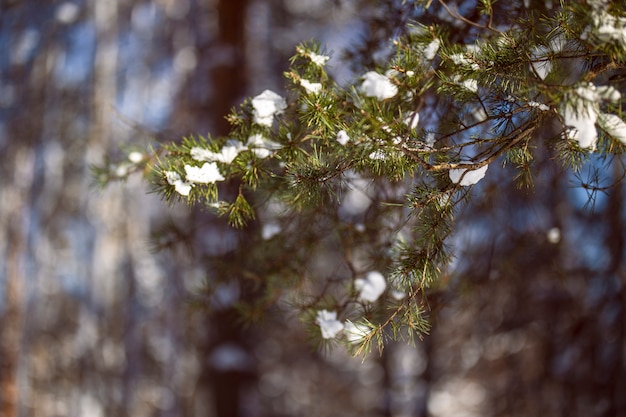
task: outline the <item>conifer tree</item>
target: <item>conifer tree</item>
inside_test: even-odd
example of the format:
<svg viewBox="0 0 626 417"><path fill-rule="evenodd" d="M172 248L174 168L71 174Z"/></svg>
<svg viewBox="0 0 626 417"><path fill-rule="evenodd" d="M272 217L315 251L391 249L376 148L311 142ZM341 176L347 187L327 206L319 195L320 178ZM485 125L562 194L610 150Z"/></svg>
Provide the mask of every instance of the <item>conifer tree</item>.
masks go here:
<svg viewBox="0 0 626 417"><path fill-rule="evenodd" d="M480 198L480 180L505 168L519 186L532 188L534 150L538 144L553 149L564 169L580 172L594 158L622 158L626 143L626 125L623 114L623 80L626 69L626 10L622 2L597 1L552 3L479 1L476 9L467 10L444 1L422 0L401 5L416 18L394 32L376 62L359 62L352 54L350 64L361 72L349 83L339 84L328 69L345 63L317 42L300 43L285 74L285 92L263 91L248 99L226 117L232 128L227 136L196 135L129 154L122 176L139 169L167 201L201 206L224 218L234 229L255 226L256 233L234 265L227 265L263 291L254 303L240 306L241 313L252 320L272 305L297 312L316 343L325 345L340 341L355 353L383 348L386 338L414 340L428 334L428 295L448 273L456 250L452 244L456 213L471 197ZM103 182L117 178L120 169L105 167L95 170ZM602 188L592 180L583 185L592 194ZM236 193L222 192L226 182Z"/></svg>

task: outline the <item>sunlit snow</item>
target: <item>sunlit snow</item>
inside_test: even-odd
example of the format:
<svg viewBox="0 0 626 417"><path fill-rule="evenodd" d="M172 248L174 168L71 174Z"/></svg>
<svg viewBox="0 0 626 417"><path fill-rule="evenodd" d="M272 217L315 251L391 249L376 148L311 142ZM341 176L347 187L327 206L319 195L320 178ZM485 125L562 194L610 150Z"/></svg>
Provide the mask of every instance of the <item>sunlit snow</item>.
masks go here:
<svg viewBox="0 0 626 417"><path fill-rule="evenodd" d="M345 130L341 130L337 133L337 137L336 138L338 143L345 146L350 140L350 138Z"/></svg>
<svg viewBox="0 0 626 417"><path fill-rule="evenodd" d="M436 38L428 44L424 50L424 57L428 60L433 60L440 47L440 39Z"/></svg>
<svg viewBox="0 0 626 417"><path fill-rule="evenodd" d="M210 183L214 183L218 181L224 181L225 179L221 174L215 162L210 163L204 163L201 167L197 167L189 165L185 165L186 179L187 181L195 183L201 183L205 184Z"/></svg>
<svg viewBox="0 0 626 417"><path fill-rule="evenodd" d="M287 105L285 99L276 93L270 90L264 90L263 92L253 98L251 102L254 110L254 121L258 124L268 126L272 125L275 115L280 114L286 109Z"/></svg>
<svg viewBox="0 0 626 417"><path fill-rule="evenodd" d="M386 288L386 281L383 275L380 272L372 271L367 273L364 279L355 279L355 289L360 292L359 297L360 301L374 302L382 295Z"/></svg>
<svg viewBox="0 0 626 417"><path fill-rule="evenodd" d="M388 99L394 97L398 92L398 88L390 80L388 76L372 71L370 71L363 75L363 81L360 87L360 91L367 97L374 97L380 100Z"/></svg>
<svg viewBox="0 0 626 417"><path fill-rule="evenodd" d="M247 150L247 147L239 141L230 139L226 143L219 152L214 152L204 148L198 147L194 147L190 150L190 154L193 159L198 161L215 162L220 162L228 164L234 160L240 152Z"/></svg>
<svg viewBox="0 0 626 417"><path fill-rule="evenodd" d="M545 104L534 101L529 101L528 104L531 107L537 108L542 111L549 111L550 109L550 107Z"/></svg>
<svg viewBox="0 0 626 417"><path fill-rule="evenodd" d="M319 66L324 66L326 63L330 58L329 56L321 55L318 54L314 52L310 52L309 54L309 58L310 58L312 62Z"/></svg>
<svg viewBox="0 0 626 417"><path fill-rule="evenodd" d="M535 47L531 53L531 67L542 80L545 80L553 68L553 64L551 60L552 55L562 52L566 44L566 40L562 34L559 34L551 39L548 46L542 45Z"/></svg>
<svg viewBox="0 0 626 417"><path fill-rule="evenodd" d="M371 330L368 326L360 324L356 324L349 320L346 320L344 327L344 333L346 336L348 341L352 343L359 343L365 339L371 331Z"/></svg>
<svg viewBox="0 0 626 417"><path fill-rule="evenodd" d="M410 129L414 129L418 126L419 120L419 114L416 112L411 112L405 117L404 122Z"/></svg>
<svg viewBox="0 0 626 417"><path fill-rule="evenodd" d="M579 85L569 96L562 107L561 112L564 125L569 128L566 132L567 138L578 142L579 146L584 149L595 149L597 140L596 122L605 124L603 128L613 129L619 136L620 132L618 121L611 117L604 117L598 121L600 104L604 100L612 102L618 102L622 95L614 88L610 86L596 86L591 83L583 85Z"/></svg>
<svg viewBox="0 0 626 417"><path fill-rule="evenodd" d="M188 196L192 186L191 182L183 181L178 173L173 171L166 171L165 174L167 182L175 187L175 191L184 196Z"/></svg>
<svg viewBox="0 0 626 417"><path fill-rule="evenodd" d="M344 326L337 318L337 313L334 311L328 311L324 309L317 312L316 322L319 326L324 339L329 339L334 338L342 329L343 331Z"/></svg>
<svg viewBox="0 0 626 417"><path fill-rule="evenodd" d="M586 28L581 37L583 39L592 39L604 43L615 43L619 45L623 48L626 48L626 18L614 16L605 10L599 10L606 7L605 3L597 2L591 5L595 8L591 15L593 24Z"/></svg>
<svg viewBox="0 0 626 417"><path fill-rule="evenodd" d="M309 82L311 81L304 79L300 79L300 83L304 89L308 92L312 94L319 94L319 93L322 89L322 85L321 83L317 83Z"/></svg>
<svg viewBox="0 0 626 417"><path fill-rule="evenodd" d="M596 97L590 87L580 87L576 89L576 94L571 97L564 105L561 112L564 125L569 128L566 133L569 139L577 141L580 147L584 149L589 148L595 148L597 137L597 133L595 125L597 118L597 108Z"/></svg>
<svg viewBox="0 0 626 417"><path fill-rule="evenodd" d="M618 116L614 114L600 113L598 117L598 123L601 128L608 134L612 137L618 140L626 145L626 123Z"/></svg>
<svg viewBox="0 0 626 417"><path fill-rule="evenodd" d="M281 148L283 146L278 143L272 141L259 134L256 134L249 137L247 144L248 148L259 158L263 159L268 157L272 152Z"/></svg>
<svg viewBox="0 0 626 417"><path fill-rule="evenodd" d="M451 181L462 186L468 186L473 185L479 182L485 175L489 165L485 165L482 167L474 170L462 169L451 169L449 172L449 176Z"/></svg>
<svg viewBox="0 0 626 417"><path fill-rule="evenodd" d="M472 69L473 70L479 70L480 66L475 62L471 60L463 53L460 53L456 54L450 55L450 58L456 65L468 67Z"/></svg>

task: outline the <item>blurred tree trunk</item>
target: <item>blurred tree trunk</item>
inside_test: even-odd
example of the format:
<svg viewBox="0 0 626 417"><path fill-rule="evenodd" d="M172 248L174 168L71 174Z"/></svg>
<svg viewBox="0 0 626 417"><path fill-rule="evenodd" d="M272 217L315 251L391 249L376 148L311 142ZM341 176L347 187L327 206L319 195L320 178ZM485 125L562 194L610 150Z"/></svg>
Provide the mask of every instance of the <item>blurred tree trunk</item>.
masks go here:
<svg viewBox="0 0 626 417"><path fill-rule="evenodd" d="M221 135L229 133L230 127L225 118L231 108L246 90L245 63L245 28L247 0L220 0L218 7L218 25L219 29L218 50L225 55L224 60L213 69L211 81L215 92L210 101L209 106L212 110L213 124L216 133ZM221 370L213 368L208 371L212 378L211 384L213 392L217 417L236 417L242 415L241 406L244 400L241 395L247 381L246 374L235 370ZM220 349L220 345L227 344L231 346L245 346L245 336L242 329L237 325L238 319L238 313L231 308L213 316L210 324L213 328L215 339L211 347Z"/></svg>
<svg viewBox="0 0 626 417"><path fill-rule="evenodd" d="M117 0L94 2L93 7L94 20L97 33L97 42L94 60L94 85L92 107L93 114L92 131L90 136L91 140L90 146L98 150L105 150L111 138L114 114L111 110L116 100L117 91L116 76L118 61L118 7Z"/></svg>
<svg viewBox="0 0 626 417"><path fill-rule="evenodd" d="M2 182L0 197L0 228L4 233L5 245L0 244L0 249L4 250L5 265L0 265L4 273L4 299L0 306L0 387L0 417L16 417L19 413L21 400L18 385L25 328L25 286L28 278L27 271L32 272L32 260L30 256L29 239L33 210L33 201L36 197L35 181L34 177L37 163L35 145L42 134L43 106L43 90L35 79L44 74L47 54L43 53L28 62L20 61L10 69L4 70L2 82L18 86L17 94L28 104L23 107L29 110L12 113L14 117L5 123L7 137L14 138L12 148L6 144L0 151L0 175ZM6 19L7 27L22 31L24 22L17 19Z"/></svg>
<svg viewBox="0 0 626 417"><path fill-rule="evenodd" d="M187 79L177 98L171 118L172 129L186 133L203 134L210 132L213 136L224 135L230 131L230 127L225 117L233 106L237 105L247 92L247 69L245 52L246 44L246 17L249 0L220 0L215 11L217 20L216 33L206 34L207 27L213 28L207 20L214 18L213 9L210 14L200 3L191 11L197 13L189 19L195 39L194 43L198 60L193 72Z"/></svg>
<svg viewBox="0 0 626 417"><path fill-rule="evenodd" d="M239 102L239 98L246 92L246 73L245 50L246 39L245 34L246 13L248 0L220 0L218 7L218 23L219 31L218 46L225 55L225 59L221 64L216 66L213 72L212 77L215 93L211 98L211 106L214 110L213 116L217 134L227 134L231 127L224 118L234 104Z"/></svg>
<svg viewBox="0 0 626 417"><path fill-rule="evenodd" d="M27 209L27 191L30 185L27 178L14 178L12 183L16 185L13 189L11 202L6 202L11 206L5 208L7 215L3 227L6 232L7 245L6 250L4 310L0 324L0 415L4 417L18 417L18 395L17 372L20 360L20 345L22 338L23 304L24 256L26 252L26 229L24 225ZM28 169L28 161L20 161L25 163L20 170L16 167L14 176L18 177L24 173L24 168ZM16 160L25 159L26 149L19 149Z"/></svg>
<svg viewBox="0 0 626 417"><path fill-rule="evenodd" d="M624 166L622 161L613 161L613 179L616 184L610 191L606 217L609 225L606 240L606 246L610 251L610 260L608 266L608 278L616 290L613 295L609 295L605 308L616 312L611 316L612 320L607 320L609 329L605 345L609 346L607 350L611 353L613 357L606 377L609 382L610 402L606 415L626 415L626 370L625 356L623 352L626 347L626 323L623 319L626 315L626 270L624 266L625 249L624 198L623 185L620 181L624 174Z"/></svg>
<svg viewBox="0 0 626 417"><path fill-rule="evenodd" d="M230 126L225 117L246 91L246 70L245 53L246 35L245 31L247 0L220 0L218 4L218 31L217 44L208 53L208 57L215 56L218 60L212 67L210 83L213 91L206 103L200 103L198 116L200 119L209 116L213 127L212 133L216 135L226 135L230 130ZM239 369L222 368L212 361L205 361L204 377L209 379L215 405L215 412L218 417L236 417L242 415L242 405L245 400L242 393L249 381L250 374ZM206 357L210 357L215 350L226 346L243 348L246 344L245 332L238 324L240 315L232 308L212 314L208 330L212 337L207 347Z"/></svg>

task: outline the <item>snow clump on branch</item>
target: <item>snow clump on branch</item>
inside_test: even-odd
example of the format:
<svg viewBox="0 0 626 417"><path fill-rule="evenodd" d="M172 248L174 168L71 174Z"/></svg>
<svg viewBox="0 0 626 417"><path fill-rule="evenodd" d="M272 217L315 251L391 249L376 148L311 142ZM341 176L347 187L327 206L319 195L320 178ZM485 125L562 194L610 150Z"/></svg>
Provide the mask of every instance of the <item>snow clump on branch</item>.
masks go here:
<svg viewBox="0 0 626 417"><path fill-rule="evenodd" d="M452 60L455 65L461 66L468 67L476 71L480 69L480 66L475 62L470 59L463 53L458 53L456 54L450 55L450 59Z"/></svg>
<svg viewBox="0 0 626 417"><path fill-rule="evenodd" d="M552 70L553 66L551 59L551 56L562 52L567 44L563 34L560 32L557 36L550 40L549 44L547 46L541 45L535 47L531 54L531 66L537 76L543 80L545 80Z"/></svg>
<svg viewBox="0 0 626 417"><path fill-rule="evenodd" d="M359 298L361 301L374 302L382 295L386 288L386 282L384 276L380 272L372 271L367 273L364 279L355 279L355 288L360 291Z"/></svg>
<svg viewBox="0 0 626 417"><path fill-rule="evenodd" d="M601 128L612 137L618 140L626 146L626 124L619 116L612 114L601 113L598 117L598 123Z"/></svg>
<svg viewBox="0 0 626 417"><path fill-rule="evenodd" d="M424 52L424 58L425 58L430 61L434 59L439 49L440 45L440 39L436 38L432 41L425 47Z"/></svg>
<svg viewBox="0 0 626 417"><path fill-rule="evenodd" d="M482 167L474 170L462 169L464 168L456 169L450 169L449 174L450 180L454 183L463 186L468 186L473 185L479 182L485 175L489 165L485 165Z"/></svg>
<svg viewBox="0 0 626 417"><path fill-rule="evenodd" d="M193 166L189 165L185 165L186 178L189 182L205 184L212 183L219 181L224 181L225 179L221 174L215 162L210 163L205 163L200 167Z"/></svg>
<svg viewBox="0 0 626 417"><path fill-rule="evenodd" d="M239 141L231 139L227 141L219 153L214 152L200 147L194 147L190 150L190 154L193 159L197 161L218 162L229 164L236 158L239 153L247 149L248 148Z"/></svg>
<svg viewBox="0 0 626 417"><path fill-rule="evenodd" d="M568 128L565 133L567 138L578 142L579 146L584 149L590 149L595 150L597 139L597 132L595 124L598 120L599 109L601 100L607 100L613 102L617 102L621 96L619 92L612 87L608 86L596 87L593 83L579 86L565 98L561 111L564 126Z"/></svg>
<svg viewBox="0 0 626 417"><path fill-rule="evenodd" d="M360 91L367 97L374 97L380 101L394 97L398 92L398 88L390 80L388 75L380 74L374 71L370 71L363 75L363 81L360 87Z"/></svg>
<svg viewBox="0 0 626 417"><path fill-rule="evenodd" d="M326 63L330 58L329 56L321 55L314 52L309 52L309 57L311 61L315 64L319 66L324 66Z"/></svg>
<svg viewBox="0 0 626 417"><path fill-rule="evenodd" d="M404 119L404 123L412 130L416 128L417 128L419 121L419 114L416 112L410 112Z"/></svg>
<svg viewBox="0 0 626 417"><path fill-rule="evenodd" d="M317 83L309 82L311 81L305 79L301 79L300 81L300 85L309 93L314 94L319 94L323 88L321 83Z"/></svg>
<svg viewBox="0 0 626 417"><path fill-rule="evenodd" d="M350 141L350 137L349 136L345 130L340 130L337 134L336 140L340 145L344 146Z"/></svg>
<svg viewBox="0 0 626 417"><path fill-rule="evenodd" d="M356 324L349 320L346 320L344 328L344 332L349 342L354 344L362 342L369 334L371 330L368 326L361 324Z"/></svg>
<svg viewBox="0 0 626 417"><path fill-rule="evenodd" d="M594 1L592 4L593 9L591 16L592 16L593 24L587 27L580 37L585 40L589 39L597 42L610 44L615 43L626 49L626 18L614 16L606 11L607 3L600 1Z"/></svg>
<svg viewBox="0 0 626 417"><path fill-rule="evenodd" d="M165 171L165 175L167 182L175 187L175 191L184 196L188 196L191 189L193 185L189 182L183 181L178 173L174 171Z"/></svg>
<svg viewBox="0 0 626 417"><path fill-rule="evenodd" d="M164 172L166 180L169 184L174 186L176 192L183 196L188 196L195 183L204 184L214 183L218 181L224 181L225 179L220 172L215 162L210 163L205 163L200 167L192 166L187 164L184 166L186 177L184 181L176 171L168 171Z"/></svg>
<svg viewBox="0 0 626 417"><path fill-rule="evenodd" d="M283 146L278 143L272 141L259 134L256 134L249 137L247 143L248 148L254 153L256 157L262 159L266 158L271 155L273 151L280 149Z"/></svg>
<svg viewBox="0 0 626 417"><path fill-rule="evenodd" d="M253 107L254 122L260 125L271 127L275 116L283 113L287 106L285 99L276 93L270 90L264 90L263 92L253 98L251 102Z"/></svg>
<svg viewBox="0 0 626 417"><path fill-rule="evenodd" d="M333 311L328 311L324 309L317 312L316 322L319 326L324 339L330 339L335 337L340 331L344 329L344 325L337 319L337 313Z"/></svg>

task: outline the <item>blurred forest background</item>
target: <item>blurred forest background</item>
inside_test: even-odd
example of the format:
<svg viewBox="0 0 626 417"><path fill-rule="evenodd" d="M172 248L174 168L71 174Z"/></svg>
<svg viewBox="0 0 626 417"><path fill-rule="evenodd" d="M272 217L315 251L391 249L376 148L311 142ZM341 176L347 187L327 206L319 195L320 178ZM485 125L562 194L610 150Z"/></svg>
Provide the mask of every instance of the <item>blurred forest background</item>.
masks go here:
<svg viewBox="0 0 626 417"><path fill-rule="evenodd" d="M97 190L90 168L108 155L123 160L127 151L190 134L227 133L224 115L244 98L268 88L281 92L282 74L298 42L315 38L332 51L331 73L345 81L382 58L380 45L394 36L410 18L445 19L440 12L421 17L410 2L357 0L90 0L63 1L5 0L0 2L0 411L2 417L378 416L626 416L626 289L623 160L594 161L612 185L589 201L585 189L575 186L577 177L558 168L548 150L540 149L534 190L514 188L509 170L496 171L482 182L472 205L464 208L454 242L458 257L445 286L431 296L433 327L430 336L415 346L392 344L382 354L353 359L341 349L320 353L309 343L301 322L276 307L267 309L261 322L242 326L233 304L252 295L241 279L216 280L204 261L220 259L227 265L233 248L245 244L245 232L235 232L205 212L164 204L136 174L124 183ZM461 10L474 10L476 2L466 1ZM550 6L543 2L526 2L541 9ZM512 9L528 6L509 2Z"/></svg>

